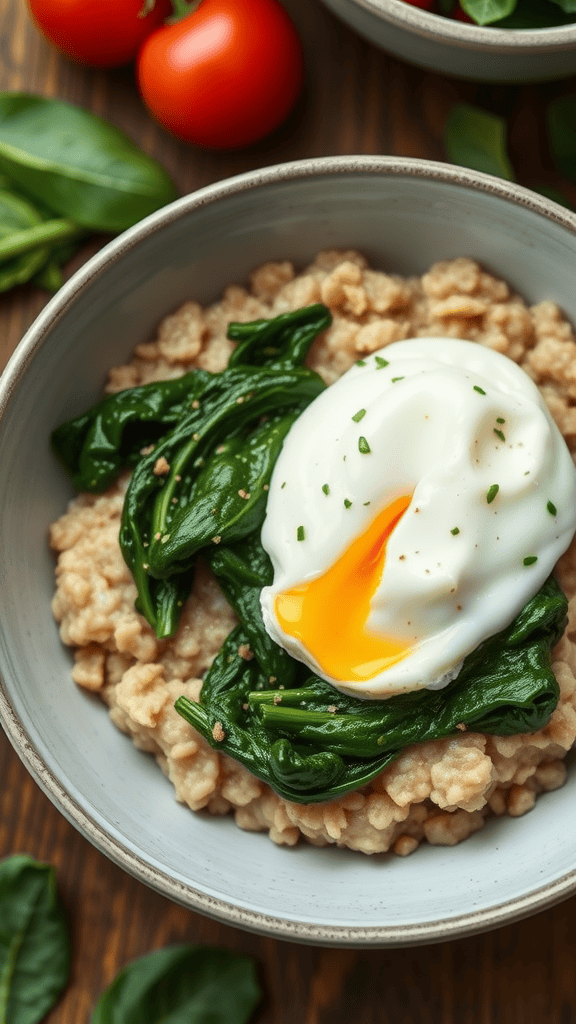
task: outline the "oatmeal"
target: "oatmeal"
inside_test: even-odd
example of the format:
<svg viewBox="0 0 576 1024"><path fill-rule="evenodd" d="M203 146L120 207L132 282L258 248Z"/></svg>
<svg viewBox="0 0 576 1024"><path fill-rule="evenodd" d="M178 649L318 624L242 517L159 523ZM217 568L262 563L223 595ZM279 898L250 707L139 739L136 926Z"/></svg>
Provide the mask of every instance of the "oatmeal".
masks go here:
<svg viewBox="0 0 576 1024"><path fill-rule="evenodd" d="M292 846L301 837L316 845L335 844L368 853L391 851L405 857L422 841L452 846L481 827L489 814L518 816L531 809L538 793L559 787L565 779L564 757L576 737L575 654L572 625L576 607L576 560L573 545L559 562L556 575L569 600L569 625L553 653L553 667L560 689L560 701L548 724L538 732L513 736L486 736L461 728L457 736L407 747L394 762L364 788L327 803L302 805L284 800L235 761L213 748L173 710L174 701L183 694L197 701L205 673L237 620L214 580L201 562L175 637L158 641L149 625L133 610L136 590L117 543L126 474L104 496L80 495L51 530L52 547L58 552L57 589L53 605L63 641L75 649L74 681L102 696L116 725L131 736L138 747L153 754L174 785L177 798L194 809L217 814L233 812L240 828L268 831L274 841ZM549 301L530 308L507 287L466 257L434 265L422 278L406 279L372 270L356 252L324 252L300 275L287 262L266 264L252 274L249 290L231 285L218 303L205 310L191 301L163 321L155 339L137 346L131 362L110 372L108 391L176 377L195 367L215 372L223 369L234 346L226 337L228 322L268 318L321 300L330 308L334 321L312 346L308 363L330 385L358 359L405 338L431 336L470 339L513 358L537 383L573 455L576 449L576 345L572 329ZM223 725L216 722L214 740L222 739ZM170 468L161 461L156 471L161 477ZM239 656L249 661L253 653L248 647Z"/></svg>

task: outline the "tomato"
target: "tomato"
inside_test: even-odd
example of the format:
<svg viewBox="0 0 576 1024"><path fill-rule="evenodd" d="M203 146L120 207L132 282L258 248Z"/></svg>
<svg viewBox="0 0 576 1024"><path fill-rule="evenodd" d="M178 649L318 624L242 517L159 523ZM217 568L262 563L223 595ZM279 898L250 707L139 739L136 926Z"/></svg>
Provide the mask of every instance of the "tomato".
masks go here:
<svg viewBox="0 0 576 1024"><path fill-rule="evenodd" d="M46 38L70 58L97 67L111 67L123 65L135 58L139 48L148 34L161 25L172 9L170 0L156 0L153 9L144 16L140 16L143 10L144 0L28 0L31 13L38 28Z"/></svg>
<svg viewBox="0 0 576 1024"><path fill-rule="evenodd" d="M430 12L434 11L436 6L436 0L404 0L411 5Z"/></svg>
<svg viewBox="0 0 576 1024"><path fill-rule="evenodd" d="M456 20L466 23L473 24L473 25L477 24L464 10L458 3L455 9L452 14L452 17Z"/></svg>
<svg viewBox="0 0 576 1024"><path fill-rule="evenodd" d="M194 13L153 33L143 44L137 62L138 85L144 101L155 118L169 131L185 141L213 149L233 149L251 144L267 135L285 119L299 95L303 79L303 61L301 44L295 28L278 0L203 0Z"/></svg>

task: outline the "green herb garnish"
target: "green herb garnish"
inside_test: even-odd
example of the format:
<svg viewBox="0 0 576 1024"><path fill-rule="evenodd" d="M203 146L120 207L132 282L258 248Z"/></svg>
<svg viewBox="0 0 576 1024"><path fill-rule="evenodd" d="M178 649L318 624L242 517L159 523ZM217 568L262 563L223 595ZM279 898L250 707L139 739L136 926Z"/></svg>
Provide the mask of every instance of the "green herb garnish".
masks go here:
<svg viewBox="0 0 576 1024"><path fill-rule="evenodd" d="M360 409L357 413L352 416L352 420L358 423L362 420L366 413L366 409Z"/></svg>
<svg viewBox="0 0 576 1024"><path fill-rule="evenodd" d="M480 394L485 396L486 392L479 386L474 384L473 389Z"/></svg>
<svg viewBox="0 0 576 1024"><path fill-rule="evenodd" d="M329 495L330 491L329 485L326 482L323 486L322 484L322 490L325 495Z"/></svg>
<svg viewBox="0 0 576 1024"><path fill-rule="evenodd" d="M503 430L501 430L497 428L493 428L495 433L499 439L503 442L505 442L505 437L502 431Z"/></svg>
<svg viewBox="0 0 576 1024"><path fill-rule="evenodd" d="M459 534L460 532L460 530L457 526L450 530L451 534L455 536Z"/></svg>
<svg viewBox="0 0 576 1024"><path fill-rule="evenodd" d="M523 565L525 566L529 566L535 564L538 560L537 556L532 555L530 556L526 556L523 560Z"/></svg>
<svg viewBox="0 0 576 1024"><path fill-rule="evenodd" d="M353 504L351 500L347 498L345 498L344 501L344 505L348 510L352 505Z"/></svg>
<svg viewBox="0 0 576 1024"><path fill-rule="evenodd" d="M387 367L389 365L389 361L384 358L380 356L376 355L375 358L376 368L379 369Z"/></svg>
<svg viewBox="0 0 576 1024"><path fill-rule="evenodd" d="M358 448L360 453L365 454L371 453L371 448L367 440L364 436L360 436L358 442Z"/></svg>
<svg viewBox="0 0 576 1024"><path fill-rule="evenodd" d="M557 510L556 506L551 502L553 501L548 501L547 504L547 510L552 516L556 516L557 514Z"/></svg>
<svg viewBox="0 0 576 1024"><path fill-rule="evenodd" d="M305 529L303 525L299 525L297 529L297 541L304 541L305 539Z"/></svg>
<svg viewBox="0 0 576 1024"><path fill-rule="evenodd" d="M492 503L496 496L499 490L499 484L494 484L489 487L486 498L488 504Z"/></svg>

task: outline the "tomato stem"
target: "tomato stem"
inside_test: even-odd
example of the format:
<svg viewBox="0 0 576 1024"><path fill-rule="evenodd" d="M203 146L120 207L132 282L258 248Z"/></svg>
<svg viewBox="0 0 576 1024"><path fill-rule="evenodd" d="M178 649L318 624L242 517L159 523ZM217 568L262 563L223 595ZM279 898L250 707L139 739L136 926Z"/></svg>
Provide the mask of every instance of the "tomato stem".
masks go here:
<svg viewBox="0 0 576 1024"><path fill-rule="evenodd" d="M148 16L154 10L155 4L155 0L143 0L142 6L138 14L138 18L144 18Z"/></svg>
<svg viewBox="0 0 576 1024"><path fill-rule="evenodd" d="M166 20L166 24L174 24L194 13L202 0L171 0L173 12L172 16Z"/></svg>

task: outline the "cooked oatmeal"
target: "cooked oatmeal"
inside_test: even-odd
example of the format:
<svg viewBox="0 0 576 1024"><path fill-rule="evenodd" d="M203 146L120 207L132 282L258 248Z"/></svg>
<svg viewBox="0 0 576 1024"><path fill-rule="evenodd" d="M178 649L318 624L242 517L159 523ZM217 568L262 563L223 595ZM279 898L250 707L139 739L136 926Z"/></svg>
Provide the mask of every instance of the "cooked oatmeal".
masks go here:
<svg viewBox="0 0 576 1024"><path fill-rule="evenodd" d="M216 814L234 813L237 824L244 829L268 831L275 843L294 845L301 836L314 845L334 844L368 853L391 851L405 857L422 841L451 846L481 828L489 814L519 816L531 809L538 793L560 787L566 776L564 758L576 738L576 652L573 623L576 613L576 541L557 564L557 576L569 600L569 624L553 653L553 666L560 688L560 701L547 726L537 733L502 737L461 731L458 736L407 747L395 761L365 788L324 804L301 805L284 800L229 757L212 749L174 709L174 702L182 693L197 701L205 672L237 620L213 578L200 562L178 631L172 639L158 641L148 623L133 609L136 589L120 552L118 536L126 475L102 496L80 495L51 529L51 543L58 556L53 610L64 642L75 649L74 681L102 696L116 725L131 736L138 748L153 753L174 786L177 799L194 809ZM267 263L252 274L249 289L234 285L226 289L221 301L206 309L190 301L163 321L154 340L138 345L129 364L110 370L108 392L179 375L197 366L215 373L224 368L234 344L226 338L228 322L268 318L321 300L330 308L334 323L313 345L308 362L330 385L358 358L404 338L438 335L477 341L514 359L536 381L574 457L576 450L576 341L571 327L551 301L529 307L504 284L466 257L436 264L421 278L406 279L371 269L358 252L326 251L299 275L289 262Z"/></svg>

